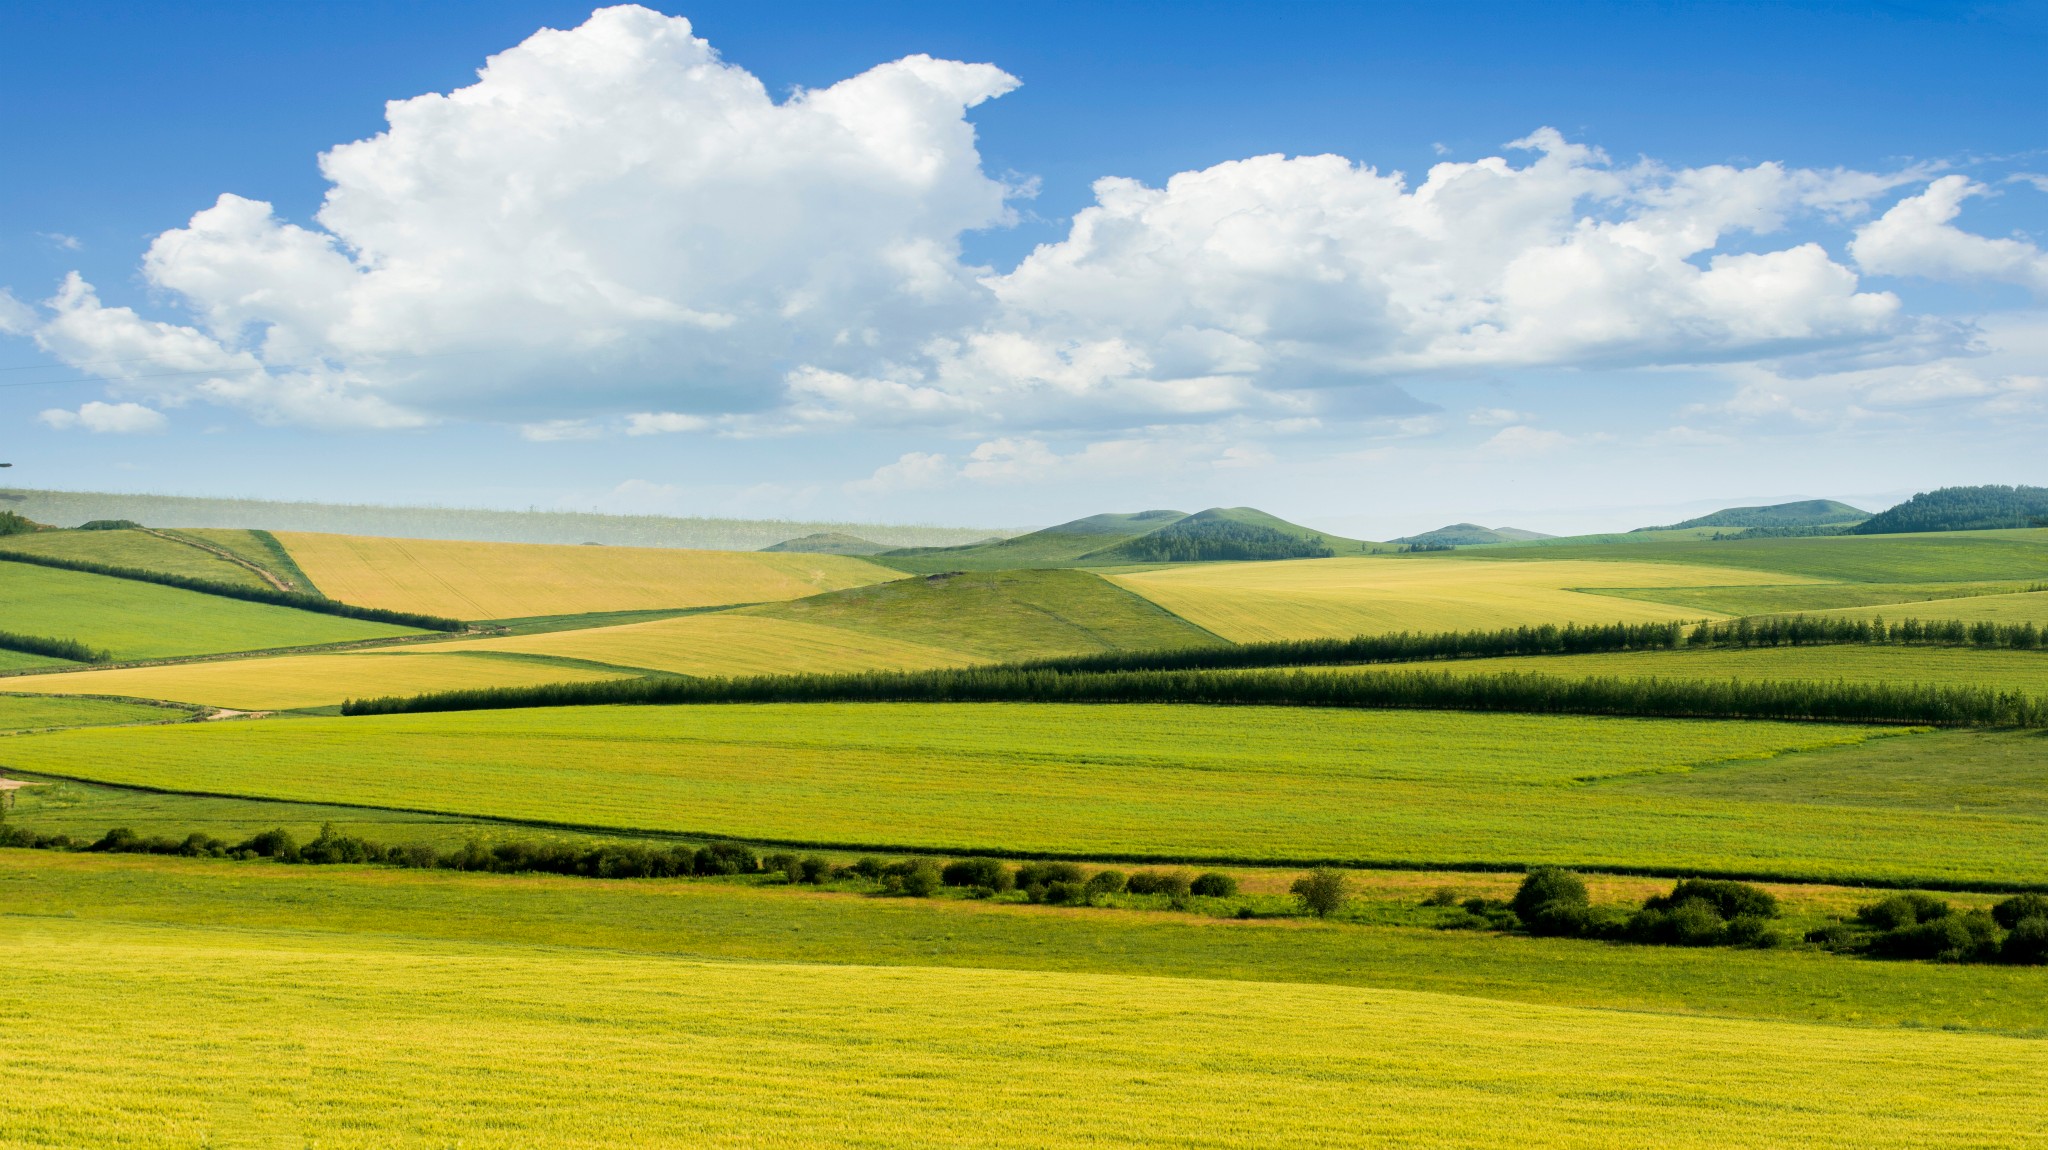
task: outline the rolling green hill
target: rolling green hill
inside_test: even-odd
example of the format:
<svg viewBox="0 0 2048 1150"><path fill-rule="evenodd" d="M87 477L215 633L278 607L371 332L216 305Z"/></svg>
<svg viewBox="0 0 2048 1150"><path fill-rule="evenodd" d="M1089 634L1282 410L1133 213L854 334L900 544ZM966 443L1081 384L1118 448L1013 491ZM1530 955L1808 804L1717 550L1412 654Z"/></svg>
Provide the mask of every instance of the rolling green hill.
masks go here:
<svg viewBox="0 0 2048 1150"><path fill-rule="evenodd" d="M119 530L58 530L0 537L0 550L66 559L252 587L270 586L250 569L194 545L141 530L123 529Z"/></svg>
<svg viewBox="0 0 2048 1150"><path fill-rule="evenodd" d="M1985 486L1944 488L1914 495L1910 500L1872 517L1854 529L1857 534L1883 534L2037 527L2048 523L2048 488L1989 485Z"/></svg>
<svg viewBox="0 0 2048 1150"><path fill-rule="evenodd" d="M821 532L783 541L760 549L765 552L779 552L870 556L893 550L889 546L841 532Z"/></svg>
<svg viewBox="0 0 2048 1150"><path fill-rule="evenodd" d="M934 575L900 580L734 612L828 626L1002 660L1048 657L1061 654L1214 645L1225 641L1142 597L1090 573L1076 570L1038 569Z"/></svg>
<svg viewBox="0 0 2048 1150"><path fill-rule="evenodd" d="M1833 500L1817 499L1770 505L1727 508L1675 524L1639 529L1645 531L1681 530L1691 528L1733 528L1812 527L1853 524L1871 518L1871 513Z"/></svg>
<svg viewBox="0 0 2048 1150"><path fill-rule="evenodd" d="M1212 508L1192 515L1169 510L1091 516L1013 538L965 547L898 550L875 556L876 561L914 573L1141 564L1145 563L1321 557L1364 553L1365 543L1314 531L1251 508Z"/></svg>

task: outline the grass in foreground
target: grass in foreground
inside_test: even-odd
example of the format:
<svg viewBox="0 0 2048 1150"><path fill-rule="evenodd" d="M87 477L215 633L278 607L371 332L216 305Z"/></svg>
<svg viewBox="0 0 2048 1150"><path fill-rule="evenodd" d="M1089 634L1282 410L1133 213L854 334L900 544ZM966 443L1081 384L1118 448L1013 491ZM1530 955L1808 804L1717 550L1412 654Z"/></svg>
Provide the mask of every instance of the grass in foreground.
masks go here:
<svg viewBox="0 0 2048 1150"><path fill-rule="evenodd" d="M255 1141L303 1144L1013 1146L1058 1144L1324 1146L1333 1144L1758 1146L1825 1141L1869 1146L2014 1145L2036 1134L2048 1044L1996 1036L1594 1011L1350 987L988 970L715 962L609 951L217 926L202 929L13 916L0 922L0 959L11 973L0 998L11 1024L0 1035L14 1100L0 1114L0 1140L20 1143L153 1146ZM946 925L934 924L933 950L947 947Z"/></svg>
<svg viewBox="0 0 2048 1150"><path fill-rule="evenodd" d="M6 562L0 564L0 614L14 631L77 640L109 651L117 661L313 645L415 634L414 629L226 598L127 579Z"/></svg>
<svg viewBox="0 0 2048 1150"><path fill-rule="evenodd" d="M299 566L327 596L347 603L478 620L655 608L679 608L788 599L895 578L896 572L860 558L828 555L448 541L282 532L276 536Z"/></svg>
<svg viewBox="0 0 2048 1150"><path fill-rule="evenodd" d="M1751 802L1696 795L1677 781L1652 793L1634 784L1661 775L1724 779L1787 753L1909 739L1940 755L1989 744L1828 725L1183 706L1007 704L801 704L549 709L302 720L42 735L11 743L5 762L14 769L154 787L791 842L1101 856L1266 860L1346 859L1676 868L1807 877L2034 883L2048 870L2048 822L2025 807L2048 800L2040 780L2001 776L1992 786L2012 792L2013 807L1940 814L1875 798L1818 804L1790 796ZM2011 735L2023 755L2038 755L2048 739ZM1977 768L1966 756L1950 764L1958 780Z"/></svg>
<svg viewBox="0 0 2048 1150"><path fill-rule="evenodd" d="M529 686L542 683L581 682L631 677L632 672L461 653L423 654L405 658L366 652L265 657L16 677L4 681L6 690L54 694L91 694L167 700L242 710L276 710L330 706L351 698L383 693ZM439 651L447 648L437 645L423 650Z"/></svg>
<svg viewBox="0 0 2048 1150"><path fill-rule="evenodd" d="M746 610L744 614L824 625L870 635L905 640L985 658L1007 661L1103 651L1219 645L1222 640L1141 596L1087 571L1051 569L979 572L911 578Z"/></svg>
<svg viewBox="0 0 2048 1150"><path fill-rule="evenodd" d="M1527 624L1653 622L1700 619L1701 610L1586 593L1576 588L1729 585L1784 582L1784 576L1735 569L1670 563L1555 561L1545 556L1514 563L1479 563L1457 558L1344 558L1261 563L1213 564L1116 574L1112 581L1231 641L1248 642L1414 631L1483 630Z"/></svg>

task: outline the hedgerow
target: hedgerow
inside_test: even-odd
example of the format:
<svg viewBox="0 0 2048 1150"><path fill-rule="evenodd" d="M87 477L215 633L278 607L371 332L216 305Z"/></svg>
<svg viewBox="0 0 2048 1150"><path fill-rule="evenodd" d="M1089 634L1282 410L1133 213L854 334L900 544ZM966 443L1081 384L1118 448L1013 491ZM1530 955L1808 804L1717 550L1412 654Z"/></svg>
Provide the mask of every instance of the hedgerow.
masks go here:
<svg viewBox="0 0 2048 1150"><path fill-rule="evenodd" d="M86 663L103 663L111 660L111 654L106 650L92 647L78 640L31 635L0 630L0 649Z"/></svg>
<svg viewBox="0 0 2048 1150"><path fill-rule="evenodd" d="M0 561L15 562L162 585L221 597L297 609L321 614L430 630L458 632L467 628L462 621L436 616L352 605L312 594L279 591L266 586L251 586L54 556L7 551L0 553Z"/></svg>

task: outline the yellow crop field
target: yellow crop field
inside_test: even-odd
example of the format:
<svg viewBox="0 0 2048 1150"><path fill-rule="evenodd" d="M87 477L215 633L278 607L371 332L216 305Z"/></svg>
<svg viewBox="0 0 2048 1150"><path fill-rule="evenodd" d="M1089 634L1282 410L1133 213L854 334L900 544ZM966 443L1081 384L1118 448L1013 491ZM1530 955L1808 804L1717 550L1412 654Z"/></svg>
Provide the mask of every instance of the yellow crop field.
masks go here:
<svg viewBox="0 0 2048 1150"><path fill-rule="evenodd" d="M420 657L427 651L517 652L565 657L699 676L734 676L787 673L828 673L960 666L982 661L976 657L904 640L828 626L741 614L713 613L616 626L457 642L389 652L387 658Z"/></svg>
<svg viewBox="0 0 2048 1150"><path fill-rule="evenodd" d="M240 710L276 710L337 704L351 698L417 694L429 691L534 685L544 683L631 677L627 674L534 661L453 654L397 659L367 652L240 659L14 677L4 681L6 691L56 695L107 695L175 701Z"/></svg>
<svg viewBox="0 0 2048 1150"><path fill-rule="evenodd" d="M902 574L860 558L828 555L446 541L282 532L275 535L310 579L328 596L347 603L473 620L780 601L898 578Z"/></svg>
<svg viewBox="0 0 2048 1150"><path fill-rule="evenodd" d="M1337 558L1280 562L1207 564L1113 575L1109 578L1188 620L1233 641L1246 642L1411 631L1489 629L1522 624L1700 619L1712 614L1699 609L1586 593L1573 588L1735 586L1800 582L1799 577L1775 573L1670 563L1551 560L1476 562L1446 558L1390 559Z"/></svg>
<svg viewBox="0 0 2048 1150"><path fill-rule="evenodd" d="M1862 1147L2017 1146L2041 1141L2039 1098L2048 1085L2048 1043L2005 1036L1545 1007L1408 991L1114 975L700 960L577 948L27 918L0 919L2 1062L8 1067L9 1104L0 1110L0 1143L79 1146L328 1145L843 1147L1201 1146Z"/></svg>
<svg viewBox="0 0 2048 1150"><path fill-rule="evenodd" d="M2032 622L2038 625L2048 625L2048 592L2029 592L2003 595L1988 595L1833 610L1813 613L1834 616L1869 618L1877 615L1892 620L1911 618L1929 620L1955 620L2017 624Z"/></svg>

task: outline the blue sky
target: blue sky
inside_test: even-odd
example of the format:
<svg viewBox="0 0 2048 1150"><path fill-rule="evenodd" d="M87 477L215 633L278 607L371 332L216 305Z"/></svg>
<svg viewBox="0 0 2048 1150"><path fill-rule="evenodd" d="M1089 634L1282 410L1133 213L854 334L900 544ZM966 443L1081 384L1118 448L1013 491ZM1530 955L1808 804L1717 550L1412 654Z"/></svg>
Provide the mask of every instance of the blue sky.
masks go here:
<svg viewBox="0 0 2048 1150"><path fill-rule="evenodd" d="M15 113L0 130L0 400L17 484L206 494L1019 525L1111 508L1248 504L1351 533L1381 537L1461 518L1563 531L1625 527L1727 502L1823 495L1880 503L1944 482L2044 482L2037 446L2048 412L2048 126L2037 86L2048 16L2030 5L711 4L603 14L574 4L10 5L0 16L0 90Z"/></svg>

